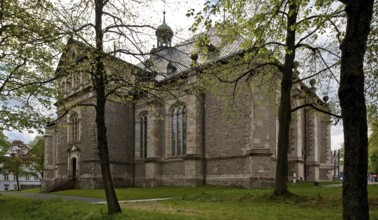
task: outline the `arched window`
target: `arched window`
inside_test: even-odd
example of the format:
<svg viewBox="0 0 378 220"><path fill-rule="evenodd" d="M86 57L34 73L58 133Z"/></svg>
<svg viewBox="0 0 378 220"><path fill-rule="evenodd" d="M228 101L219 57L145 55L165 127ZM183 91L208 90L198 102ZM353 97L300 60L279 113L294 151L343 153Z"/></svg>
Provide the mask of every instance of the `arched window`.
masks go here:
<svg viewBox="0 0 378 220"><path fill-rule="evenodd" d="M61 82L61 90L60 90L62 95L64 95L66 92L66 82L64 78Z"/></svg>
<svg viewBox="0 0 378 220"><path fill-rule="evenodd" d="M73 89L76 89L80 87L80 82L81 84L80 79L80 73L76 73L72 75L72 79Z"/></svg>
<svg viewBox="0 0 378 220"><path fill-rule="evenodd" d="M187 136L187 110L185 106L179 106L172 109L172 156L181 156L186 154Z"/></svg>
<svg viewBox="0 0 378 220"><path fill-rule="evenodd" d="M147 158L147 112L140 117L140 158Z"/></svg>
<svg viewBox="0 0 378 220"><path fill-rule="evenodd" d="M79 139L79 118L77 114L75 113L73 113L70 118L71 126L71 135L73 143L74 141L78 141Z"/></svg>
<svg viewBox="0 0 378 220"><path fill-rule="evenodd" d="M72 80L71 76L68 76L66 80L66 93L70 93L72 88Z"/></svg>

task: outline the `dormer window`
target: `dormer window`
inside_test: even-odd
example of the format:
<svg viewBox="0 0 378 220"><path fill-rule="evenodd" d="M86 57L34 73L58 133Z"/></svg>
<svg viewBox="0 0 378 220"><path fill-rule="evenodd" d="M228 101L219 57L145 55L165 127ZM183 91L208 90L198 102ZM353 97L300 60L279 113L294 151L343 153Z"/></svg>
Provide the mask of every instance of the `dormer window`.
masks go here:
<svg viewBox="0 0 378 220"><path fill-rule="evenodd" d="M209 53L217 52L216 51L216 47L212 44L208 44L207 47Z"/></svg>
<svg viewBox="0 0 378 220"><path fill-rule="evenodd" d="M167 74L172 74L177 70L177 66L176 68L172 63L173 62L169 62L167 66Z"/></svg>
<svg viewBox="0 0 378 220"><path fill-rule="evenodd" d="M209 44L205 47L207 47L207 58L211 60L214 59L216 59L218 54L218 51L216 47L212 44Z"/></svg>

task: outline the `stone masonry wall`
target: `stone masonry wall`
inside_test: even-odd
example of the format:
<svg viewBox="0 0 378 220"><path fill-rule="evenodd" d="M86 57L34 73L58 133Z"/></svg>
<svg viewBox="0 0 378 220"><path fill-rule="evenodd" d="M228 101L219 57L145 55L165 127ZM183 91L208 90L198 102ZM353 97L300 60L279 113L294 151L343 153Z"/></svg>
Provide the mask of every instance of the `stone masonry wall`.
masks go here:
<svg viewBox="0 0 378 220"><path fill-rule="evenodd" d="M246 108L244 112L238 112L234 114L236 115L231 115L232 119L225 121L225 111L224 107L225 103L215 96L208 93L206 96L206 107L205 111L206 117L206 128L205 126L206 134L206 155L208 158L229 156L239 155L243 155L245 152L249 142L250 130L251 123L250 122L250 110Z"/></svg>

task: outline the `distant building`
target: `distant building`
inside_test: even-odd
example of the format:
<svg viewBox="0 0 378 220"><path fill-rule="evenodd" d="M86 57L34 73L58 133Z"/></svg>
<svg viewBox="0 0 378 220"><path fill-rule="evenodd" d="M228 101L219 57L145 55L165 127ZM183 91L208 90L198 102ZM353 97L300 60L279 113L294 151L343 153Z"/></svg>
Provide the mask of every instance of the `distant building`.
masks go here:
<svg viewBox="0 0 378 220"><path fill-rule="evenodd" d="M10 191L17 190L17 183L15 177L12 173L2 173L4 172L0 173L0 191ZM32 188L36 188L40 187L41 183L41 181L33 176L21 176L20 178L19 176L20 190Z"/></svg>
<svg viewBox="0 0 378 220"><path fill-rule="evenodd" d="M184 78L191 71L196 71L191 64L196 61L199 67L212 68L210 64L216 63L218 70L231 73L249 70L247 63L231 69L225 68L230 59L240 59L243 55L239 40L227 45L215 32L210 37L210 41L207 46L208 54L199 58L194 52L196 48L192 39L180 44L181 46L171 47L173 32L165 21L156 29L157 47L151 50L151 57L141 64L135 65L115 59L105 61L109 71L131 77L137 73L136 80L143 81L147 71L159 83L167 79L173 84L180 80L178 96L161 102L151 97L149 101L135 97L135 102L120 102L109 96L106 107L106 117L110 162L115 186L157 186L161 185L194 186L205 184L212 185L233 185L247 188L264 187L271 187L274 182L277 155L278 125L277 113L279 92L279 81L270 80L260 87L256 85L261 77L249 82L250 87L245 86L240 90L241 96L237 99L234 107L241 110L227 121L223 119L228 110L227 101L210 91L190 91L190 85L196 78ZM52 124L46 128L45 139L45 158L43 187L46 192L72 181L75 188L94 188L103 187L97 147L95 115L94 107L82 106L71 109L67 115L63 104L70 106L82 103L95 103L96 95L91 85L90 77L81 70L62 79L59 84L60 93L63 100L57 104L57 115L62 117L58 124ZM332 171L330 148L330 116L309 107L305 107L293 112L290 133L288 176L308 181L332 180ZM293 107L308 104L327 110L329 105L318 97L313 82L310 87L297 80L292 89L292 99ZM76 63L85 62L85 46L79 42L71 40L62 56L60 66L69 61ZM280 73L272 68L270 75L280 79ZM122 69L109 70L121 62ZM232 89L232 86L222 85L220 89Z"/></svg>
<svg viewBox="0 0 378 220"><path fill-rule="evenodd" d="M40 187L41 183L40 178L36 177L37 176L32 175L31 171L27 165L23 165L21 168L24 173L18 177L19 182L20 190L31 188L35 188ZM7 170L3 169L4 168L3 164L0 164L0 191L9 191L18 190L16 176L11 172ZM29 148L20 141L14 141L13 146L9 148L8 152L5 152L4 156L11 157L16 155L20 156L27 157L29 150Z"/></svg>

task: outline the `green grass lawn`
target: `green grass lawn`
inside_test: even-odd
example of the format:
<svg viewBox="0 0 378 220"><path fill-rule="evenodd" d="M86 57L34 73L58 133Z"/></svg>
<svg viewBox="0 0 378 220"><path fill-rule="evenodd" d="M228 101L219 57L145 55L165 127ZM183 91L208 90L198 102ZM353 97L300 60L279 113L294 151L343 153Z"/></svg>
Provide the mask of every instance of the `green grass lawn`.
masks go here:
<svg viewBox="0 0 378 220"><path fill-rule="evenodd" d="M308 183L290 184L289 188L293 195L286 198L278 198L271 196L271 190L249 190L231 187L213 187L209 186L199 187L179 187L131 188L117 189L118 200L172 197L172 199L164 201L154 202L121 203L123 211L121 214L110 216L106 214L107 210L106 205L88 204L77 202L56 200L38 200L19 198L7 196L0 196L0 219L341 219L341 187L334 187L314 186ZM378 219L378 185L369 185L369 199L371 219ZM104 197L103 190L68 190L55 193L58 194L88 196L100 198Z"/></svg>

